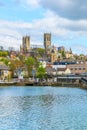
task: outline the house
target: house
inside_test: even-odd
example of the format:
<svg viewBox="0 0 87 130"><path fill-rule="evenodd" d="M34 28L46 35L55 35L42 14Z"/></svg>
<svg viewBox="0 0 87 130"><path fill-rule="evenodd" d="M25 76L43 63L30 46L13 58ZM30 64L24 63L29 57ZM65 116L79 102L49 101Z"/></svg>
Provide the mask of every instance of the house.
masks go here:
<svg viewBox="0 0 87 130"><path fill-rule="evenodd" d="M47 74L52 76L52 75L54 76L57 75L55 76L60 75L64 75L71 74L71 70L69 68L68 69L66 64L54 64L50 63L52 64L47 64L46 68ZM65 62L64 61L64 63L65 63Z"/></svg>
<svg viewBox="0 0 87 130"><path fill-rule="evenodd" d="M79 64L67 65L67 68L71 70L71 73L75 74L79 74L87 72L87 64L85 63L77 63Z"/></svg>
<svg viewBox="0 0 87 130"><path fill-rule="evenodd" d="M56 69L51 67L46 67L46 71L48 76L55 76L56 74Z"/></svg>
<svg viewBox="0 0 87 130"><path fill-rule="evenodd" d="M58 68L57 71L57 75L64 75L71 74L71 70L68 68Z"/></svg>
<svg viewBox="0 0 87 130"><path fill-rule="evenodd" d="M9 76L10 78L10 72L9 67L3 64L0 64L0 79L3 80L8 78Z"/></svg>

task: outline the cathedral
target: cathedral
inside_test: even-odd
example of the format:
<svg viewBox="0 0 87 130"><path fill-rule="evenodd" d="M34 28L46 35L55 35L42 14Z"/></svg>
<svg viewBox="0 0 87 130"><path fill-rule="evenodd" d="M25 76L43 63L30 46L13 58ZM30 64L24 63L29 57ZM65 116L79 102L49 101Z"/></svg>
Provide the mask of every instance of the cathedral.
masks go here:
<svg viewBox="0 0 87 130"><path fill-rule="evenodd" d="M22 45L20 47L20 52L23 53L28 53L30 50L30 37L28 36L26 36L22 38Z"/></svg>

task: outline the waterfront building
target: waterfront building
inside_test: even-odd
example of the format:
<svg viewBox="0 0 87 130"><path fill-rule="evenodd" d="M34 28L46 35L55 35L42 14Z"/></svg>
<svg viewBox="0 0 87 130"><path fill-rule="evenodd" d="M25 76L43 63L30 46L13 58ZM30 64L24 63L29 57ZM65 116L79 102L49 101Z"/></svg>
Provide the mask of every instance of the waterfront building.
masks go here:
<svg viewBox="0 0 87 130"><path fill-rule="evenodd" d="M71 74L71 70L68 68L58 68L57 71L57 75L64 75Z"/></svg>
<svg viewBox="0 0 87 130"><path fill-rule="evenodd" d="M56 76L56 69L51 67L46 67L46 70L47 74L49 77Z"/></svg>
<svg viewBox="0 0 87 130"><path fill-rule="evenodd" d="M82 63L78 64L80 63L76 64L68 64L67 67L68 68L72 71L70 72L74 74L79 74L87 72L87 64L86 63L80 64Z"/></svg>
<svg viewBox="0 0 87 130"><path fill-rule="evenodd" d="M56 70L60 68L66 68L66 65L52 65L52 68L55 68Z"/></svg>
<svg viewBox="0 0 87 130"><path fill-rule="evenodd" d="M57 65L68 65L72 64L70 65L77 64L76 62L70 61L71 62L66 61L62 61L58 62L56 61L52 64Z"/></svg>

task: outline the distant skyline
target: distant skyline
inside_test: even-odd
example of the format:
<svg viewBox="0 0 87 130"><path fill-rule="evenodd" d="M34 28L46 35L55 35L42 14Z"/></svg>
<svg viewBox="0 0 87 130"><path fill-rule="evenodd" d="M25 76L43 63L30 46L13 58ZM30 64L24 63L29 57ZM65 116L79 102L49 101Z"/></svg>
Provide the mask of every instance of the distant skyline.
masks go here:
<svg viewBox="0 0 87 130"><path fill-rule="evenodd" d="M26 35L30 36L30 43L32 44L36 44L43 45L43 37L44 33L51 33L52 35L52 44L58 47L60 46L64 46L67 49L72 48L73 53L82 54L82 53L86 55L87 55L87 1L85 0L81 1L83 0L6 0L4 1L0 0L0 46L7 47L13 47L17 49L18 48L19 50L20 45L22 42L22 37Z"/></svg>

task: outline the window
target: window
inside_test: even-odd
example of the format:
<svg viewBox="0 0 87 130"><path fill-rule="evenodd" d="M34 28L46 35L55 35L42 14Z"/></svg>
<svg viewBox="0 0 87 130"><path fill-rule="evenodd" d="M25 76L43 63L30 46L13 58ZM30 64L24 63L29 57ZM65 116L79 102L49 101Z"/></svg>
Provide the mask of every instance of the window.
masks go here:
<svg viewBox="0 0 87 130"><path fill-rule="evenodd" d="M85 68L82 69L85 70Z"/></svg>

